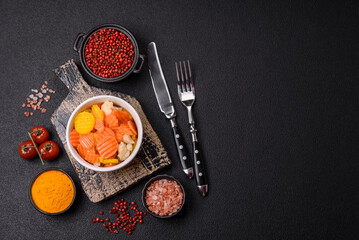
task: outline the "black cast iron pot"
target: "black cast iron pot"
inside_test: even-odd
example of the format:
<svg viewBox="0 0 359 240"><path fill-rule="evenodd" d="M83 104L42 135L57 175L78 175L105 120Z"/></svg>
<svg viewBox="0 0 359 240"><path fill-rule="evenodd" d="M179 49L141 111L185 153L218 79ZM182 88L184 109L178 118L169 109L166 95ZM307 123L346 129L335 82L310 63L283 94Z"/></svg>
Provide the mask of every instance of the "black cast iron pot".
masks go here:
<svg viewBox="0 0 359 240"><path fill-rule="evenodd" d="M133 35L125 28L119 25L115 24L104 24L94 28L87 33L79 33L76 38L73 48L79 55L81 63L86 72L95 79L104 82L115 82L120 81L124 79L132 73L137 73L141 72L145 58L144 55L139 54L139 50L138 45ZM103 28L110 29L114 29L125 34L131 41L134 47L134 59L132 64L130 68L123 74L119 76L112 78L105 78L98 75L93 72L88 66L85 59L85 48L88 41L91 36L96 32ZM142 60L137 68L139 57Z"/></svg>

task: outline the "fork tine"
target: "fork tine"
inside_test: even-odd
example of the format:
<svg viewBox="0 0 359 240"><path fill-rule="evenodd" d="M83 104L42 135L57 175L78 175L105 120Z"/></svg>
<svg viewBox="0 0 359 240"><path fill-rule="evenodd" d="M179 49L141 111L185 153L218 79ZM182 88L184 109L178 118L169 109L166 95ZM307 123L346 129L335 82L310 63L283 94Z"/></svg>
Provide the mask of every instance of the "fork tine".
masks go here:
<svg viewBox="0 0 359 240"><path fill-rule="evenodd" d="M184 70L185 76L185 83L187 90L187 91L191 91L189 82L188 77L186 65L185 61L183 61Z"/></svg>
<svg viewBox="0 0 359 240"><path fill-rule="evenodd" d="M191 71L190 62L191 61L187 60L188 67L189 77L189 81L191 86L191 90L194 91L194 84Z"/></svg>
<svg viewBox="0 0 359 240"><path fill-rule="evenodd" d="M180 69L181 79L182 88L182 92L186 92L187 90L185 84L183 73L182 66L181 62L179 62Z"/></svg>
<svg viewBox="0 0 359 240"><path fill-rule="evenodd" d="M178 70L178 65L176 61L175 63L177 78L177 87L178 93L179 95L182 91L181 87L181 83Z"/></svg>

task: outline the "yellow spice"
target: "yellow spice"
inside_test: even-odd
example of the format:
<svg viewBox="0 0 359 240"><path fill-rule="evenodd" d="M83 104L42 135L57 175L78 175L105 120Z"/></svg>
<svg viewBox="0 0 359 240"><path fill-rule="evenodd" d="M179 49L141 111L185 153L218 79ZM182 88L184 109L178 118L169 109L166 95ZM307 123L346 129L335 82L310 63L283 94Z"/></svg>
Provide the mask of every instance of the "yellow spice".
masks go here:
<svg viewBox="0 0 359 240"><path fill-rule="evenodd" d="M44 172L37 177L33 184L31 188L31 194L33 201L38 208L45 212L50 213L57 213L62 211L66 209L71 203L74 197L74 188L71 179L67 175L60 171L56 170L50 170Z"/></svg>

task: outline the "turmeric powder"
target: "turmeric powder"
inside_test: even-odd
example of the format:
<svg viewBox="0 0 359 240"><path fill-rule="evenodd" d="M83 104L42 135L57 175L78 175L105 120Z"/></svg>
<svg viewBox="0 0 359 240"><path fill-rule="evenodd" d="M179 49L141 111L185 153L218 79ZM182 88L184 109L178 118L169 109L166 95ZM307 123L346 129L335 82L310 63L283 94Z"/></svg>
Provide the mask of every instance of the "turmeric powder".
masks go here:
<svg viewBox="0 0 359 240"><path fill-rule="evenodd" d="M45 212L50 213L58 213L63 211L69 207L72 202L74 198L74 187L72 182L70 178L66 174L61 171L57 170L47 170L39 175L32 184L31 189L31 196L34 203L39 209Z"/></svg>

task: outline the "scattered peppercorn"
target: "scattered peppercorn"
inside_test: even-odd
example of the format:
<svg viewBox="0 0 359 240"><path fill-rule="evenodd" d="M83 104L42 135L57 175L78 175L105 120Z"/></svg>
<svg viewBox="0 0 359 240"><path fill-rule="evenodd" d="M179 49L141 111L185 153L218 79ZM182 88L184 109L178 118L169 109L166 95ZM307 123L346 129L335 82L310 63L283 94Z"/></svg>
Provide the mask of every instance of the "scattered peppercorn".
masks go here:
<svg viewBox="0 0 359 240"><path fill-rule="evenodd" d="M109 212L116 215L116 221L112 222L111 222L109 218L107 218L104 220L100 218L92 218L92 222L101 222L106 231L118 234L119 232L116 228L124 230L127 234L131 235L134 230L137 223L142 224L143 222L143 216L147 214L146 213L139 210L136 205L135 202L131 202L131 208L134 212L133 217L131 217L129 212L127 210L130 203L126 201L122 198L121 200L114 202L114 206ZM101 210L100 215L101 215L105 214Z"/></svg>

